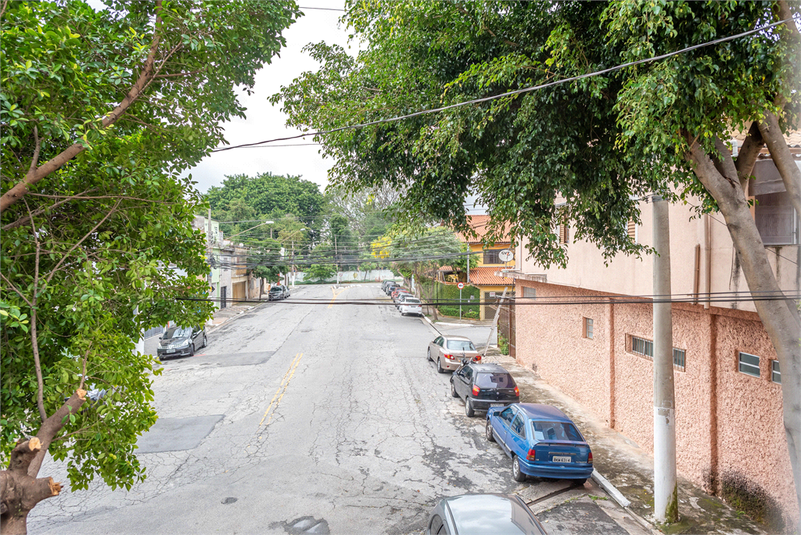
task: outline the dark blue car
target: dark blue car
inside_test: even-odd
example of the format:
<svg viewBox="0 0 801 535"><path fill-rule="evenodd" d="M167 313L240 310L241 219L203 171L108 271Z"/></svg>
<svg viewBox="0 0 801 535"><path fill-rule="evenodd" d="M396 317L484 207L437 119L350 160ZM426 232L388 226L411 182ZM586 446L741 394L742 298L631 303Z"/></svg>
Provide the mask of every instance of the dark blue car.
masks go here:
<svg viewBox="0 0 801 535"><path fill-rule="evenodd" d="M527 476L547 478L575 480L582 484L593 472L592 453L588 444L571 420L561 411L553 406L523 403L517 403L504 407L490 408L487 413L486 434L488 440L497 442L512 459L513 477L518 482L525 481Z"/></svg>

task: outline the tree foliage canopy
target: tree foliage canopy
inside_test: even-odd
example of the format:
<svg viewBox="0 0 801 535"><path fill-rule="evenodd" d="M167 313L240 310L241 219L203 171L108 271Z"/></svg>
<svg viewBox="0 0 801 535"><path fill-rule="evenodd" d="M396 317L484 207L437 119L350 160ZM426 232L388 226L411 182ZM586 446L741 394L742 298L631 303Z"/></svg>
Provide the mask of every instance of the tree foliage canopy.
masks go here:
<svg viewBox="0 0 801 535"><path fill-rule="evenodd" d="M181 2L170 1L108 2L109 10L98 12L81 0L3 3L2 23L0 117L2 124L2 245L0 301L2 328L2 420L0 424L0 454L5 462L17 439L37 434L44 445L27 472L35 477L46 451L67 463L72 489L81 489L99 475L112 487L129 487L145 475L134 453L137 438L155 422L151 376L160 372L154 359L134 350L143 330L172 321L186 325L202 324L212 312L208 303L180 299L207 295L204 237L190 226L201 198L190 181L178 177L223 140L220 122L245 113L233 89L253 86L254 74L284 45L281 33L299 14L293 1ZM52 419L78 389L91 390L86 401L70 405L67 419Z"/></svg>

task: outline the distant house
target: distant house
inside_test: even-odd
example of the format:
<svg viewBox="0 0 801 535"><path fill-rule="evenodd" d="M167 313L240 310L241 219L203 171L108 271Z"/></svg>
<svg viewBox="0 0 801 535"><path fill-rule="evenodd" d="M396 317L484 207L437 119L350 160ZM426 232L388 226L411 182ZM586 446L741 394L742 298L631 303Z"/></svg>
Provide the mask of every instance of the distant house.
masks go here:
<svg viewBox="0 0 801 535"><path fill-rule="evenodd" d="M468 215L468 222L476 233L477 237L470 237L460 234L456 234L459 240L469 245L470 251L476 253L479 265L466 272L458 274L459 280L478 287L480 291L480 320L494 318L495 309L492 305L497 301L506 289L508 297L514 293L514 280L510 277L500 276L496 273L515 268L515 258L505 262L500 259L500 252L504 250L512 251L511 242L507 234L502 241L487 243L485 237L488 232L487 226L490 219L488 215ZM445 281L449 274L445 273Z"/></svg>

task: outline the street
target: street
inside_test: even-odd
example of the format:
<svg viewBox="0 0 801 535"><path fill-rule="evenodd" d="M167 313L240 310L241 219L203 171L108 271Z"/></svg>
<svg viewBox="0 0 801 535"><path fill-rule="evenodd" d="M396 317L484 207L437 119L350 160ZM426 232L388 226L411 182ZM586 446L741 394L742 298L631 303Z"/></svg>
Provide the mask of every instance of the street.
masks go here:
<svg viewBox="0 0 801 535"><path fill-rule="evenodd" d="M437 498L471 492L520 493L552 533L646 533L591 480L578 489L563 481L513 482L510 462L498 446L485 440L483 414L466 419L462 402L449 396L449 374L438 374L425 357L426 346L436 333L422 318L401 317L392 305L336 305L341 300L385 298L377 283L335 288L326 285L296 287L289 300L263 304L209 333L209 345L193 357L164 361L163 374L154 380L159 422L139 441L140 460L147 468L148 479L130 490L112 490L97 482L88 491L70 492L64 465L48 460L39 473L67 484L61 495L40 503L29 517L30 532L59 534L154 533L421 533ZM320 304L291 304L298 299L318 299ZM486 341L474 334L473 339L480 346ZM577 522L586 522L585 529L576 530Z"/></svg>

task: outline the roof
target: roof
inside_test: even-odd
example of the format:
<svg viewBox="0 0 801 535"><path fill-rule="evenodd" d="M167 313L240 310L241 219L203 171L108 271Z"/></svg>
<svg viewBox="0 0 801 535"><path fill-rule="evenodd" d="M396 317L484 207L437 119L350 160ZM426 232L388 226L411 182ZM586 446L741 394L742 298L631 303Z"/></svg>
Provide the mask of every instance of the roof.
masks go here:
<svg viewBox="0 0 801 535"><path fill-rule="evenodd" d="M516 533L529 535L543 533L539 528L533 514L518 497L499 494L471 494L459 496L449 497L443 499L449 509L459 533L483 534Z"/></svg>
<svg viewBox="0 0 801 535"><path fill-rule="evenodd" d="M470 366L478 373L504 373L508 374L509 372L499 364L491 363L483 364L485 363L471 363Z"/></svg>
<svg viewBox="0 0 801 535"><path fill-rule="evenodd" d="M790 152L797 155L801 150L801 131L789 131L783 134ZM747 131L740 131L733 133L732 138L737 141L738 147L742 147L745 139L747 136ZM770 158L770 153L766 145L763 145L758 156L761 158Z"/></svg>
<svg viewBox="0 0 801 535"><path fill-rule="evenodd" d="M539 419L572 423L572 421L559 409L549 405L525 403L521 403L517 405L532 419Z"/></svg>
<svg viewBox="0 0 801 535"><path fill-rule="evenodd" d="M460 233L456 233L456 237L462 242L472 244L484 244L484 237L489 230L488 225L491 217L487 215L467 215L468 224L469 224L477 234L476 238L470 237L469 239ZM497 244L506 243L511 243L509 237L510 225L506 224L504 228L504 240L493 243Z"/></svg>
<svg viewBox="0 0 801 535"><path fill-rule="evenodd" d="M439 268L439 271L442 272L452 272L455 270L451 267L453 266L446 265Z"/></svg>
<svg viewBox="0 0 801 535"><path fill-rule="evenodd" d="M470 271L470 284L481 286L510 286L514 285L514 280L509 277L500 277L495 275L496 272L500 271L500 266L496 266L494 267L482 267L472 268Z"/></svg>

